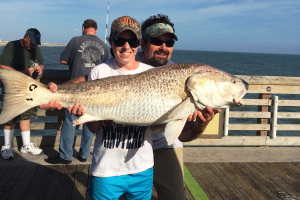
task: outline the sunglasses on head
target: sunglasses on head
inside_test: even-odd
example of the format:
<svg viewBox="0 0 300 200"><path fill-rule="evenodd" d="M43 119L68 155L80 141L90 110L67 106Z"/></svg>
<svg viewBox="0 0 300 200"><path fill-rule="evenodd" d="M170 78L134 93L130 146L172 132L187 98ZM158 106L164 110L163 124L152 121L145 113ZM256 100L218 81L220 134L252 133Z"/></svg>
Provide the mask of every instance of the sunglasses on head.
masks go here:
<svg viewBox="0 0 300 200"><path fill-rule="evenodd" d="M124 46L127 41L129 45L134 48L138 47L140 44L140 40L136 39L137 38L127 39L122 38L118 38L114 40L114 44L119 47Z"/></svg>
<svg viewBox="0 0 300 200"><path fill-rule="evenodd" d="M151 40L151 44L155 45L156 46L161 46L164 42L166 46L167 47L173 47L173 46L175 42L173 39L164 41L165 40L162 40L158 38L148 38L148 40Z"/></svg>

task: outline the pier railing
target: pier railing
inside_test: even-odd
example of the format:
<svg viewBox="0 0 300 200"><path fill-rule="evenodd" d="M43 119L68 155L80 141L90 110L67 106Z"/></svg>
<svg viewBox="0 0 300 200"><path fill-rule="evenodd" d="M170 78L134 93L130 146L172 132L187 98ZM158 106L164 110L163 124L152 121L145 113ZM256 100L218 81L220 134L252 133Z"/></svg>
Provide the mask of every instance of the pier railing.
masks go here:
<svg viewBox="0 0 300 200"><path fill-rule="evenodd" d="M256 76L237 75L241 78L248 82L250 86L245 99L246 107L242 108L235 108L225 109L219 116L212 125L216 128L217 136L209 136L207 138L205 133L197 139L190 142L185 142L183 146L300 146L300 100L296 100L300 93L300 77ZM47 111L38 109L38 117L46 117L57 117L57 121L53 122L31 122L31 130L55 131L54 136L36 136L31 138L38 146L47 147L57 147L59 144L59 140L63 116L63 111ZM66 70L46 70L43 75L40 81L45 84L51 81L59 84L67 81L70 73ZM296 123L292 123L286 124L278 123L278 119L296 119ZM288 112L281 112L278 108L294 106L296 111ZM13 146L20 146L21 142L21 137L16 137L13 141ZM293 136L284 134L278 135L276 131L294 132ZM80 140L81 136L76 136L74 146L80 146ZM296 98L288 99L292 95L296 95ZM2 143L3 137L0 137L0 143ZM234 124L229 121L235 119ZM253 132L245 135L244 132ZM81 130L81 125L76 128ZM234 134L230 133L233 131L238 132ZM249 94L251 98L246 98ZM17 123L16 129L19 128ZM0 128L4 128L1 124Z"/></svg>

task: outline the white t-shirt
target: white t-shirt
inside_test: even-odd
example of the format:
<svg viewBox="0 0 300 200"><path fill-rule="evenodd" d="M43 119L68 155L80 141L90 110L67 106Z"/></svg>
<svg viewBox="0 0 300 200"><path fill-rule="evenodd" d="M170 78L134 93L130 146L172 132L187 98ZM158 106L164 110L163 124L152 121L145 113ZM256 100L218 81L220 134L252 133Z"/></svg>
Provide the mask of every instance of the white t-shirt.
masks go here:
<svg viewBox="0 0 300 200"><path fill-rule="evenodd" d="M183 147L182 141L181 143L179 139L178 139L171 145L169 146L167 143L166 138L163 130L163 132L158 133L154 134L152 132L153 148L153 149L168 148L176 148ZM136 55L136 60L142 62L143 60L143 53L145 52L138 52ZM174 62L170 60L167 63L167 65L172 64L174 64Z"/></svg>
<svg viewBox="0 0 300 200"><path fill-rule="evenodd" d="M93 153L91 172L93 176L102 177L117 176L138 173L153 167L154 163L153 158L153 154L151 133L147 134L146 133L147 126L130 126L117 124L112 121L102 121L100 130L96 134ZM88 80L93 80L112 76L121 75L136 74L147 70L154 67L141 63L140 63L138 68L134 70L124 70L118 67L113 57L105 62L93 68L89 76Z"/></svg>

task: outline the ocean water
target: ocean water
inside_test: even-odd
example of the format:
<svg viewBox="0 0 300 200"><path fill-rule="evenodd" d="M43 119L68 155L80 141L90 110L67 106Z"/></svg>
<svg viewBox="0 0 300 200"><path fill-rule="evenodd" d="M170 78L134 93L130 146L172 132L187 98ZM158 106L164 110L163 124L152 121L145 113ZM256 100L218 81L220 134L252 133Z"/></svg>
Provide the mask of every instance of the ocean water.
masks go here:
<svg viewBox="0 0 300 200"><path fill-rule="evenodd" d="M300 55L276 54L252 53L219 52L207 51L174 50L171 60L177 63L202 63L207 64L233 74L238 75L270 76L279 76L300 77ZM45 62L45 69L63 70L67 70L68 66L59 64L61 51L66 47L62 46L40 46ZM300 120L298 119L279 119L277 124L299 124ZM228 135L255 135L256 131L230 131ZM300 112L300 107L279 107L279 112ZM230 123L256 123L256 119L230 119ZM279 99L300 100L300 95L278 95ZM256 111L258 106L247 106L243 108L231 108L231 110L248 111ZM296 135L300 136L300 131L278 131L278 135ZM56 132L47 130L43 132L36 131L32 131L32 135L52 135ZM256 94L246 94L246 99L254 99L259 96ZM34 121L43 121L45 118L40 117ZM49 122L57 120L55 119L46 118ZM4 46L0 46L0 54L2 53ZM2 133L0 130L0 136ZM80 132L76 133L80 135Z"/></svg>

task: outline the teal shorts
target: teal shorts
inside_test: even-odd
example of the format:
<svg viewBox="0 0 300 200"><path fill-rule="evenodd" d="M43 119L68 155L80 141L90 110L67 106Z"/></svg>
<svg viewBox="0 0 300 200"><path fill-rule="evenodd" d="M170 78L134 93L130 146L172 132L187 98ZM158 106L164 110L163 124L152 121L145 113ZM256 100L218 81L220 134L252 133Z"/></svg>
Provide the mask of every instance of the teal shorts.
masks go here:
<svg viewBox="0 0 300 200"><path fill-rule="evenodd" d="M90 184L90 188L89 193L92 200L101 200L105 199L114 200L118 200L121 195L128 200L150 200L152 196L153 174L153 168L149 169L139 173L119 176L105 177L96 177L91 175Z"/></svg>

